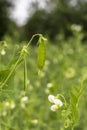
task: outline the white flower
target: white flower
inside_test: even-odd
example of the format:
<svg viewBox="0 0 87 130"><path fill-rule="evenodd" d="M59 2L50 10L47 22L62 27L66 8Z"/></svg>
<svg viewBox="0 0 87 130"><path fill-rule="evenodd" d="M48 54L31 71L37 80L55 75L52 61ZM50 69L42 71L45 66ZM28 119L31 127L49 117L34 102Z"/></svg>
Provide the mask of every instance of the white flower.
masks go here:
<svg viewBox="0 0 87 130"><path fill-rule="evenodd" d="M54 100L54 104L55 104L59 107L63 106L63 102L61 100L57 99Z"/></svg>
<svg viewBox="0 0 87 130"><path fill-rule="evenodd" d="M53 111L56 111L58 109L57 105L53 105L49 108Z"/></svg>
<svg viewBox="0 0 87 130"><path fill-rule="evenodd" d="M54 103L55 97L53 95L49 95L48 98L48 100L52 103Z"/></svg>
<svg viewBox="0 0 87 130"><path fill-rule="evenodd" d="M53 95L49 95L48 98L48 99L51 103L55 103L49 108L53 111L57 111L56 110L63 106L63 102L59 99L58 99L54 96Z"/></svg>

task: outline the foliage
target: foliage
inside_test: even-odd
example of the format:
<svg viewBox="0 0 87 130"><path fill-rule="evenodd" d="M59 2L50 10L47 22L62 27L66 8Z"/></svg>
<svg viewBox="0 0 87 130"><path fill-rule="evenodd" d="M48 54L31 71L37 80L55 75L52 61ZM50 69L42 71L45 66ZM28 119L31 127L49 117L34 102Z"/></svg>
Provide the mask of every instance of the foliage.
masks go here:
<svg viewBox="0 0 87 130"><path fill-rule="evenodd" d="M51 41L48 41L46 45L47 50L45 53L45 43L46 39L40 34L35 34L31 39L28 44L18 45L15 44L13 45L8 42L1 42L0 51L0 108L0 130L7 130L11 129L16 130L22 129L21 130L27 129L34 130L51 130L55 129L56 130L61 130L68 129L66 130L74 129L78 130L82 129L86 130L87 128L86 122L87 120L86 106L87 102L86 100L87 92L86 94L87 88L86 89L87 81L86 83L87 75L87 61L85 60L87 56L87 46L81 44L81 38L82 34L76 32L76 31L72 33L74 33L74 37L72 37L66 41L62 39L60 40L61 44L59 46L51 44L50 45ZM54 105L58 105L56 111L52 112L50 109L50 105L48 101L48 95L55 95L55 100L53 101ZM30 46L30 44L37 35L39 37L37 45L38 45L38 51L36 47ZM46 52L46 60L44 63L45 56ZM37 58L37 53L38 55L38 61ZM42 68L43 66L43 70L41 70ZM38 65L39 60L39 66Z"/></svg>

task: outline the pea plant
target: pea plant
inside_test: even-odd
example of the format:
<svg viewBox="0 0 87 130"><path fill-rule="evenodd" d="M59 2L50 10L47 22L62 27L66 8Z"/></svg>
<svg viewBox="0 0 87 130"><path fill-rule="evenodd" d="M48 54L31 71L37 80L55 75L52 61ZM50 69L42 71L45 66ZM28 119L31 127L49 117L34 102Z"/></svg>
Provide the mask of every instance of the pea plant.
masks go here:
<svg viewBox="0 0 87 130"><path fill-rule="evenodd" d="M33 35L31 39L28 43L28 44L23 46L19 54L16 59L12 59L14 60L7 66L6 70L1 71L1 76L0 87L0 91L4 88L7 82L14 72L18 66L21 62L24 62L24 91L26 87L27 75L27 65L26 61L27 63L26 58L28 54L29 56L28 48L34 38L34 37L39 36L38 45L38 66L40 70L43 68L45 61L45 44L46 38L45 38L40 34L36 34L34 35ZM8 69L9 71L7 74L6 79L5 77L3 81L3 75L2 77L3 73L3 72L7 71Z"/></svg>
<svg viewBox="0 0 87 130"><path fill-rule="evenodd" d="M69 100L66 100L66 97L59 93L55 96L51 94L48 97L49 102L52 103L51 108L50 106L51 111L55 112L56 111L60 110L61 116L61 120L63 124L62 125L61 130L68 129L74 130L74 129L77 125L79 121L80 117L79 108L79 101L81 96L84 89L84 86L82 82L80 86L77 86L71 88L69 95ZM5 89L9 80L15 72L15 71L20 64L23 64L24 68L23 67L24 76L23 74L24 80L24 91L26 91L27 87L27 78L28 80L27 74L28 70L27 65L27 57L29 54L29 53L28 49L34 38L37 36L39 37L38 40L37 44L38 46L38 67L40 71L41 71L45 63L46 55L46 41L47 39L41 34L36 34L32 36L32 37L28 43L28 44L23 46L16 58L13 59L4 70L0 70L0 94L1 92L3 96L3 89ZM5 52L3 51L2 53L4 54Z"/></svg>

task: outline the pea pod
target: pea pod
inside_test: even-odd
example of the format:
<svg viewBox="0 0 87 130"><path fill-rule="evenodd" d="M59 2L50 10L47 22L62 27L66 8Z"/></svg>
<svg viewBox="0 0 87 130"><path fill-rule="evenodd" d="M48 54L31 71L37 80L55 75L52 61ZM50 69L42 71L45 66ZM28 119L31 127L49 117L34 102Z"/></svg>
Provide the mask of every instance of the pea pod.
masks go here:
<svg viewBox="0 0 87 130"><path fill-rule="evenodd" d="M40 37L39 41L38 52L38 68L41 69L43 68L45 61L46 50L45 39L44 41L43 37Z"/></svg>

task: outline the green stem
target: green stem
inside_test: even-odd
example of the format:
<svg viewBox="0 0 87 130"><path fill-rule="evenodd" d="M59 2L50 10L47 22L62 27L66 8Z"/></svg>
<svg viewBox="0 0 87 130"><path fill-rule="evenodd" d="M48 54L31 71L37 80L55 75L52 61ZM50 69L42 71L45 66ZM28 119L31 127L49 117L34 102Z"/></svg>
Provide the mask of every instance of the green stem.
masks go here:
<svg viewBox="0 0 87 130"><path fill-rule="evenodd" d="M34 38L34 37L43 35L41 34L36 34L34 35L33 35L29 42L28 41L27 48L29 46Z"/></svg>
<svg viewBox="0 0 87 130"><path fill-rule="evenodd" d="M26 57L24 57L24 92L27 86L27 68Z"/></svg>

